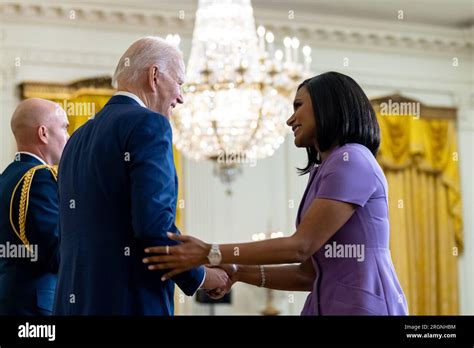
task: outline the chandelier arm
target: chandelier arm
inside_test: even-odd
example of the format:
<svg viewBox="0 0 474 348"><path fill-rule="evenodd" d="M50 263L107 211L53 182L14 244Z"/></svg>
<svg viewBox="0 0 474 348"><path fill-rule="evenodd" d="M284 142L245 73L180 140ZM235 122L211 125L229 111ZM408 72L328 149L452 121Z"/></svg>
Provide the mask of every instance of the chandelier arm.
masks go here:
<svg viewBox="0 0 474 348"><path fill-rule="evenodd" d="M218 143L222 151L225 153L225 150L221 139L218 133L217 128L217 124L216 126L217 121L216 120L212 120L211 123L213 129ZM218 158L217 156L216 158Z"/></svg>
<svg viewBox="0 0 474 348"><path fill-rule="evenodd" d="M249 150L250 144L251 146L252 141L254 138L258 129L259 129L259 124L257 124L257 128L255 130L251 135L249 138L245 147L244 153L247 153Z"/></svg>
<svg viewBox="0 0 474 348"><path fill-rule="evenodd" d="M252 141L260 127L260 124L262 120L263 103L262 102L258 111L257 126L256 126L254 131L251 133L249 138L247 141L247 145L245 146L244 153L248 153L247 152ZM263 97L263 87L262 89L263 84L261 82L260 85L260 91L262 94Z"/></svg>
<svg viewBox="0 0 474 348"><path fill-rule="evenodd" d="M216 138L218 143L223 153L226 154L225 148L224 148L222 140L218 132L217 122L218 121L214 120L211 122ZM211 87L212 91L216 91L215 85L214 83ZM219 155L219 154L218 152L217 156L216 161ZM214 99L214 95L210 98ZM212 100L212 104L213 102L215 100Z"/></svg>

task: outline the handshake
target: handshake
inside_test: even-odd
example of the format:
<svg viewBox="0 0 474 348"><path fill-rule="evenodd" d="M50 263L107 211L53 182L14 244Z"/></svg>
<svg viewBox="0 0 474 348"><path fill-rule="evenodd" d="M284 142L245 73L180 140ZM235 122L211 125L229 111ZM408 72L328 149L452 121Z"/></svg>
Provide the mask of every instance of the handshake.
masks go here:
<svg viewBox="0 0 474 348"><path fill-rule="evenodd" d="M201 287L201 289L204 289L210 298L216 300L221 298L230 291L233 285L237 280L237 274L238 266L234 264L228 264L226 265L221 265L217 267L210 266L206 266L205 269L206 273L204 282Z"/></svg>

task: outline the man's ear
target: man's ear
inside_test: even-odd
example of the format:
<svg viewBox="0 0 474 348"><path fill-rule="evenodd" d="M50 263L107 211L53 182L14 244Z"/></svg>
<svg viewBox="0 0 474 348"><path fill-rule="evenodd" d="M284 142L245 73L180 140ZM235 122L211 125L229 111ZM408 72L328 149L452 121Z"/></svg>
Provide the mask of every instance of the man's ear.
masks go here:
<svg viewBox="0 0 474 348"><path fill-rule="evenodd" d="M39 129L37 131L40 142L44 144L48 144L48 137L49 139L48 132L46 126L42 125L41 126L37 128Z"/></svg>
<svg viewBox="0 0 474 348"><path fill-rule="evenodd" d="M150 87L153 92L155 92L158 84L158 80L160 76L160 73L157 66L156 65L152 65L154 66L151 66L148 72L148 82Z"/></svg>

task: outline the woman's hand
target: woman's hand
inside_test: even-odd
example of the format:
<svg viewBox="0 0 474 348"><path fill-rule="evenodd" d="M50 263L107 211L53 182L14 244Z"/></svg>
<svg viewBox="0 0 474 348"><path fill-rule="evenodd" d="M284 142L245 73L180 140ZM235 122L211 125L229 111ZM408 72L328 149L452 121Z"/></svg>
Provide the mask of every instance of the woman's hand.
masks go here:
<svg viewBox="0 0 474 348"><path fill-rule="evenodd" d="M208 263L207 257L211 248L211 245L191 236L177 235L178 234L168 232L167 234L170 239L181 242L183 243L175 246L163 246L149 247L145 249L145 253L152 254L163 254L159 256L150 256L143 259L144 263L149 264L148 269L153 270L171 269L172 270L161 277L163 281L188 270L199 266Z"/></svg>
<svg viewBox="0 0 474 348"><path fill-rule="evenodd" d="M222 298L225 294L229 293L233 285L237 280L238 282L237 275L238 265L232 264L223 264L216 267L223 269L226 272L229 279L224 289L220 289L206 290L207 295L211 298L215 300ZM207 266L210 267L214 267L212 266Z"/></svg>

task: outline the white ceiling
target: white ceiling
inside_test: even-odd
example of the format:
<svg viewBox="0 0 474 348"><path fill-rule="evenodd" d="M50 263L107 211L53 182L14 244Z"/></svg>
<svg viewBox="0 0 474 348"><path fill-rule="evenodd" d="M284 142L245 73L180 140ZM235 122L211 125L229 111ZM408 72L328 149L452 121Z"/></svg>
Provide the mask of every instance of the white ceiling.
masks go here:
<svg viewBox="0 0 474 348"><path fill-rule="evenodd" d="M474 0L252 0L256 17L264 11L272 10L286 16L289 10L294 10L296 20L299 13L310 14L349 17L360 19L369 19L393 21L397 19L398 10L404 10L404 21L408 23L416 23L458 28L474 25ZM174 10L178 8L194 12L197 7L197 0L105 0L82 0L81 3L106 5L111 7L122 6L146 9L163 9ZM78 1L68 0L62 0L61 3L73 3Z"/></svg>
<svg viewBox="0 0 474 348"><path fill-rule="evenodd" d="M293 1L289 0L252 0L255 10L269 6L284 11L294 8L295 12L300 11L310 12L321 15L327 15L363 18L392 21L397 19L398 11L403 9L404 21L411 23L415 23L454 27L462 27L474 24L474 0L297 0Z"/></svg>

